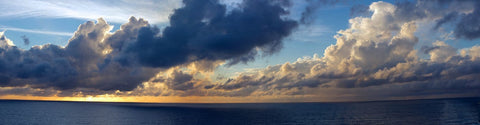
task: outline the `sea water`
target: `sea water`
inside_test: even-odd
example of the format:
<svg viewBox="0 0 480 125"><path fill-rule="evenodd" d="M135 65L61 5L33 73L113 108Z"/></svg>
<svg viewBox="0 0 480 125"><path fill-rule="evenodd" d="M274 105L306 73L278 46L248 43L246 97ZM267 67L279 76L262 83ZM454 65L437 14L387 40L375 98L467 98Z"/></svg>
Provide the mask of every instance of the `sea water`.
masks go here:
<svg viewBox="0 0 480 125"><path fill-rule="evenodd" d="M77 102L33 101L4 100L0 101L0 125L73 125L77 124L84 125L197 125L290 125L357 124L373 125L378 124L431 125L454 124L464 124L479 125L480 102L480 98L460 98L458 99L441 99L419 100L395 101L355 102L331 103L269 103L223 104L174 104L138 103L111 103Z"/></svg>

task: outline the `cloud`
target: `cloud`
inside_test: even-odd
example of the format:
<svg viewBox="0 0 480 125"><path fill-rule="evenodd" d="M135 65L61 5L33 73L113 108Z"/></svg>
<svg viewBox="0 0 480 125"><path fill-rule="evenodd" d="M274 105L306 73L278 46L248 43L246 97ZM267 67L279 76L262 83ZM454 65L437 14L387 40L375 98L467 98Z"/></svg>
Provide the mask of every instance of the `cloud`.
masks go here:
<svg viewBox="0 0 480 125"><path fill-rule="evenodd" d="M278 2L245 0L242 4L242 9L235 9L226 14L226 6L216 2L196 1L186 0L184 8L176 9L171 17L170 26L166 27L161 33L157 27L148 27L140 30L138 41L128 48L127 53L134 54L142 65L165 68L199 60L229 60L228 64L234 64L253 60L255 55L260 51L265 54L269 54L277 52L282 48L282 42L283 38L291 34L292 30L298 26L297 21L281 18L289 12L283 8L289 5L282 2Z"/></svg>
<svg viewBox="0 0 480 125"><path fill-rule="evenodd" d="M284 18L288 13L289 2L246 0L238 4L238 8L233 8L228 11L226 6L215 1L184 0L184 6L173 11L170 20L170 26L161 29L151 25L145 20L132 17L118 31L110 32L112 27L104 19L98 19L97 23L90 21L80 25L67 46L46 45L36 46L29 50L18 49L1 33L0 38L0 85L5 88L12 87L18 89L3 89L0 93L27 93L27 95L43 95L39 93L28 93L28 91L42 92L51 95L62 96L112 94L119 96L205 96L244 97L249 96L262 97L266 96L313 97L372 100L411 97L424 97L467 96L478 95L480 86L480 46L475 46L468 48L455 48L443 41L437 41L430 45L415 50L420 38L415 34L421 22L431 22L440 27L453 21L455 28L460 23L467 25L471 22L474 27L476 23L469 21L468 15L475 13L474 6L455 7L469 3L455 2L437 2L423 1L392 4L385 2L375 2L368 6L369 16L355 17L349 20L349 28L337 31L336 43L328 47L322 56L304 57L295 61L240 73L230 78L215 80L208 78L217 66L251 61L259 53L273 54L282 48L282 40L293 32L301 22ZM430 56L424 58L418 57L418 50ZM448 17L445 13L458 13L459 16ZM474 39L477 37L456 36L463 39ZM455 33L466 34L454 28Z"/></svg>
<svg viewBox="0 0 480 125"><path fill-rule="evenodd" d="M59 92L59 91L52 89L36 89L28 87L4 87L0 88L0 95L21 95L26 96L30 95L39 96L54 96L58 94Z"/></svg>
<svg viewBox="0 0 480 125"><path fill-rule="evenodd" d="M131 16L142 17L151 21L156 24L159 23L165 23L169 21L168 17L175 8L181 7L181 2L177 0L146 0L142 1L128 0L122 0L118 1L114 0L102 1L89 0L85 1L61 1L61 2L53 0L30 0L28 1L16 0L10 1L2 1L0 2L3 6L0 10L1 12L0 17L10 17L8 18L17 17L24 18L28 17L57 18L70 18L94 20L100 17L102 17L110 21L118 23L125 23L125 19L127 19Z"/></svg>
<svg viewBox="0 0 480 125"><path fill-rule="evenodd" d="M20 49L15 46L5 46L0 49L1 54L0 59L2 66L0 76L3 78L0 86L23 86L28 85L34 88L54 88L60 90L69 90L77 88L89 88L101 90L130 90L134 88L143 81L153 76L152 74L158 71L155 69L145 69L139 66L131 65L127 66L123 66L116 62L109 62L107 56L114 56L104 52L109 49L105 44L111 42L106 39L110 36L109 32L112 28L103 19L99 19L97 24L90 21L84 24L80 25L78 29L70 40L67 46L63 47L55 45L49 45L35 46L28 50L24 50ZM133 30L128 28L119 30L119 33L125 30ZM133 38L136 34L127 34ZM121 27L129 27L128 23Z"/></svg>
<svg viewBox="0 0 480 125"><path fill-rule="evenodd" d="M456 26L455 31L455 33L454 31L456 37L471 39L475 39L480 37L480 2L476 1L475 6L475 7L472 13L467 14L463 15L463 19L462 17Z"/></svg>
<svg viewBox="0 0 480 125"><path fill-rule="evenodd" d="M450 22L456 19L458 15L458 14L454 12L452 13L451 13L442 18L443 19L438 20L434 28L435 29L437 29L442 25L448 22Z"/></svg>
<svg viewBox="0 0 480 125"><path fill-rule="evenodd" d="M415 48L419 38L415 34L417 26L416 22L426 19L435 20L439 18L428 18L422 14L412 15L405 17L404 3L399 6L384 2L374 2L368 8L373 14L369 17L355 17L349 20L350 25L348 29L338 31L336 44L327 47L323 57L314 56L300 59L292 63L270 66L264 69L258 69L254 71L242 73L223 82L210 86L205 87L205 89L216 90L218 95L230 96L296 95L313 95L317 96L324 94L331 96L336 93L346 97L370 99L383 99L399 97L420 97L440 95L471 96L477 94L479 89L480 61L478 57L478 46L462 49L459 54L457 49L441 41L434 42L430 47L423 47L422 51L430 55L429 59L418 58Z"/></svg>
<svg viewBox="0 0 480 125"><path fill-rule="evenodd" d="M334 5L342 1L343 0L305 0L306 2L306 6L304 10L301 14L300 20L299 22L303 24L311 24L316 17L314 15L318 9L324 6L333 5Z"/></svg>
<svg viewBox="0 0 480 125"><path fill-rule="evenodd" d="M102 17L95 22L89 21L80 25L65 47L50 44L33 47L27 51L16 47L1 33L0 50L0 87L22 87L27 86L33 89L49 89L60 90L59 96L97 94L131 91L152 80L164 83L167 89L177 91L193 90L196 84L204 83L192 77L197 73L210 72L219 65L227 61L231 64L252 60L258 51L267 54L278 52L281 48L283 38L288 36L296 26L298 22L282 17L289 13L286 8L290 5L284 2L268 1L244 0L239 8L235 8L227 13L226 6L215 1L184 0L185 6L174 11L170 18L170 25L161 30L155 26L151 26L146 20L132 17L115 32L110 32L113 26L109 25ZM170 71L169 77L157 78L156 74ZM188 73L181 71L178 67L190 67L193 71ZM185 95L190 95L194 92L189 92ZM64 3L66 7L71 3ZM34 1L44 4L43 1Z"/></svg>
<svg viewBox="0 0 480 125"><path fill-rule="evenodd" d="M317 40L319 39L318 38L330 32L334 32L332 30L325 25L315 25L309 24L311 25L301 25L297 28L295 32L293 32L290 38L294 40L294 41L311 42L321 42Z"/></svg>
<svg viewBox="0 0 480 125"><path fill-rule="evenodd" d="M480 24L478 20L480 20L480 7L479 9L480 2L473 0L467 0L463 1L418 1L415 3L407 1L398 3L397 8L398 15L404 19L409 20L414 20L427 19L432 20L436 22L436 25L432 28L436 30L444 24L449 23L454 23L454 33L456 38L465 38L470 40L477 39L480 35L480 29L479 31Z"/></svg>
<svg viewBox="0 0 480 125"><path fill-rule="evenodd" d="M475 59L479 57L480 57L480 52L479 54L480 50L480 46L474 46L470 48L468 48L461 50L461 55L464 56L470 55L471 57Z"/></svg>
<svg viewBox="0 0 480 125"><path fill-rule="evenodd" d="M441 62L448 61L450 57L457 55L457 49L452 47L441 41L437 41L433 43L433 47L430 47L426 53L428 53L430 56L431 61L439 61Z"/></svg>
<svg viewBox="0 0 480 125"><path fill-rule="evenodd" d="M184 91L189 89L193 89L194 86L193 77L192 75L184 73L181 71L175 70L170 74L169 75L170 77L166 79L162 80L161 81L165 82L168 87L169 88L173 90L180 90ZM159 80L158 78L157 81Z"/></svg>
<svg viewBox="0 0 480 125"><path fill-rule="evenodd" d="M63 32L46 31L40 30L25 29L12 27L2 26L0 26L0 29L7 30L23 32L33 33L49 35L54 35L65 36L69 36L69 37L73 36L73 33Z"/></svg>
<svg viewBox="0 0 480 125"><path fill-rule="evenodd" d="M23 39L24 45L29 45L30 43L30 42L29 38L24 35L20 37Z"/></svg>
<svg viewBox="0 0 480 125"><path fill-rule="evenodd" d="M4 33L6 31L1 31L0 34L0 47L13 46L14 45L12 41L5 36Z"/></svg>

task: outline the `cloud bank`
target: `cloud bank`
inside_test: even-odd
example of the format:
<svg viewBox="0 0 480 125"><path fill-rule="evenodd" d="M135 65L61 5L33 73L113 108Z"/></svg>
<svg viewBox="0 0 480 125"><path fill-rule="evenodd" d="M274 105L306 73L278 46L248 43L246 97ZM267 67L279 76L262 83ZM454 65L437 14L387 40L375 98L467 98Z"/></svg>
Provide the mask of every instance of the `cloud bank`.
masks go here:
<svg viewBox="0 0 480 125"><path fill-rule="evenodd" d="M220 80L213 80L209 78L218 66L229 65L251 61L260 53L268 55L280 51L283 45L282 40L291 34L298 25L303 25L304 21L285 18L289 13L287 8L292 5L290 1L267 0L245 0L238 4L238 8L228 10L226 6L214 0L184 0L184 6L174 10L169 20L170 25L162 29L153 26L143 19L130 18L129 22L122 25L120 30L110 33L111 27L104 19L98 19L97 24L90 21L81 25L65 47L50 45L35 46L29 50L18 49L4 36L0 33L0 86L4 87L0 93L23 93L29 90L28 95L57 96L66 96L112 94L119 96L200 96L255 97L272 96L307 97L311 100L319 98L354 100L368 100L425 97L476 96L480 93L480 45L467 48L454 48L444 40L430 41L432 45L419 47L420 38L416 34L425 22L430 22L433 27L427 31L432 32L450 28L457 39L476 40L479 36L479 1L406 1L393 4L385 2L375 2L367 7L353 6L358 9L351 9L353 16L360 15L349 20L349 28L337 32L336 43L324 50L323 56L317 56L300 58L296 61L240 73L236 76ZM424 53L429 57L420 57Z"/></svg>
<svg viewBox="0 0 480 125"><path fill-rule="evenodd" d="M116 91L131 91L143 82L147 81L158 73L173 67L194 63L197 69L211 68L218 61L227 61L231 64L250 61L260 52L267 54L278 52L282 46L282 39L290 34L297 26L297 22L281 17L288 14L286 7L291 6L289 1L266 1L246 0L242 2L240 7L226 13L226 6L214 0L184 0L184 7L175 10L170 17L170 25L161 30L155 26L151 26L146 20L131 17L128 23L122 25L120 29L110 34L112 27L101 17L97 22L89 21L79 26L78 29L65 47L54 45L47 45L35 46L28 50L22 50L13 45L6 37L1 34L0 63L0 86L7 87L19 87L26 86L43 89L52 88L57 90L74 91L88 89L102 93ZM185 90L193 85L184 82L190 81L191 77L179 71L173 73L174 79L166 79L167 85L176 90Z"/></svg>
<svg viewBox="0 0 480 125"><path fill-rule="evenodd" d="M480 61L478 55L478 46L459 50L441 41L436 41L430 46L422 48L425 54L430 55L429 59L419 58L415 46L420 40L415 34L418 22L426 20L433 20L439 25L450 15L440 15L441 12L435 11L441 7L453 8L460 4L467 4L469 3L451 2L444 3L440 2L418 1L418 3L399 3L395 5L384 2L374 2L369 6L369 10L372 14L368 17L356 17L349 20L350 28L338 31L336 44L327 47L322 58L316 55L312 58L302 58L295 62L272 66L251 72L247 72L207 88L220 91L227 96L284 95L317 95L338 93L358 97L367 97L377 99L429 95L456 95L471 96L478 95L480 86ZM454 29L456 36L460 38L472 39L477 38L475 28L478 22L463 21L472 19L479 6L470 6L466 8L445 9L458 13L465 13L459 17ZM471 27L466 30L463 25Z"/></svg>

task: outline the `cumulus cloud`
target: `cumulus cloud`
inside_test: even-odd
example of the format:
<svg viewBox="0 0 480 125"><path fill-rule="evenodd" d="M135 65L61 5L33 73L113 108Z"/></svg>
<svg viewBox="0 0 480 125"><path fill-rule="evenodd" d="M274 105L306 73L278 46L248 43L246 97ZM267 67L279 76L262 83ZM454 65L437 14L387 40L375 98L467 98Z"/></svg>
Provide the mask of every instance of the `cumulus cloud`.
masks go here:
<svg viewBox="0 0 480 125"><path fill-rule="evenodd" d="M49 89L62 90L62 95L81 93L99 94L118 91L130 91L153 78L165 84L168 89L184 91L193 88L197 81L193 78L196 73L210 72L225 61L231 64L253 60L259 51L265 54L271 54L279 51L282 47L282 40L291 33L293 29L297 27L297 22L283 17L288 14L289 1L266 1L246 0L240 3L239 7L227 12L226 5L222 4L215 0L184 0L184 7L175 10L170 17L170 25L161 30L155 26L151 26L146 20L132 17L115 32L110 32L112 28L102 17L95 22L89 21L80 25L66 46L48 45L35 46L28 50L24 50L16 47L0 32L0 87L21 87L26 86L36 89ZM166 78L156 78L156 74L168 71L172 72ZM185 73L180 70L171 71L180 67L188 67L195 71Z"/></svg>
<svg viewBox="0 0 480 125"><path fill-rule="evenodd" d="M61 90L65 90L79 88L92 88L102 90L130 90L134 88L143 81L151 77L150 73L155 73L157 69L148 69L133 65L126 66L114 61L108 61L108 57L115 55L105 52L109 49L106 44L111 42L106 37L113 35L108 33L112 27L106 23L102 18L96 23L90 21L84 24L80 25L78 29L70 40L67 46L63 47L55 45L47 45L35 46L28 50L24 50L20 49L15 46L5 46L0 49L0 61L2 65L0 76L2 76L1 86L22 86L29 85L35 88L48 88L52 87ZM123 32L130 29L122 29L118 32ZM126 23L123 27L128 27L130 23Z"/></svg>
<svg viewBox="0 0 480 125"><path fill-rule="evenodd" d="M452 47L451 46L446 44L445 42L441 41L438 41L434 42L432 47L426 47L425 53L429 54L430 56L431 61L435 61L444 62L449 60L449 58L454 56L457 55L457 49Z"/></svg>
<svg viewBox="0 0 480 125"><path fill-rule="evenodd" d="M351 96L365 96L382 98L433 95L446 95L450 94L468 96L475 95L480 87L478 76L480 75L478 55L478 46L462 49L459 54L457 49L442 41L435 42L430 46L425 46L420 50L431 56L427 59L419 58L415 46L419 40L415 34L418 21L424 20L430 15L417 14L405 18L406 6L417 4L407 3L396 5L384 2L374 2L368 8L373 14L369 17L356 17L349 20L350 25L348 29L338 31L336 44L327 47L323 57L317 56L299 59L295 62L272 66L252 72L244 73L213 86L209 86L205 89L217 90L227 96L233 96L228 92L237 92L236 96L269 95L311 95L341 93ZM432 20L439 19L428 17Z"/></svg>
<svg viewBox="0 0 480 125"><path fill-rule="evenodd" d="M2 31L1 33L0 31L0 47L14 46L13 42L4 35L4 32L6 31Z"/></svg>
<svg viewBox="0 0 480 125"><path fill-rule="evenodd" d="M238 8L227 10L226 6L215 1L184 0L185 6L174 11L170 18L170 25L161 29L151 25L145 20L132 18L117 31L110 32L112 27L101 18L95 23L91 21L81 25L65 47L50 45L35 46L29 50L19 49L0 33L0 85L4 87L0 93L33 91L41 93L26 93L30 95L55 95L60 96L83 95L113 94L121 96L278 96L347 97L351 99L386 99L398 97L425 96L443 96L447 95L462 96L478 95L480 86L480 46L459 49L455 48L444 41L437 41L430 45L416 49L420 38L415 34L420 23L427 21L434 23L434 30L448 23L456 24L452 30L457 38L473 40L477 37L475 29L462 29L460 24L476 26L475 17L468 16L476 13L476 1L457 2L453 1L409 1L393 4L385 2L375 2L367 7L370 15L349 19L349 28L337 32L336 43L328 47L322 56L304 57L295 61L240 73L236 76L224 79L216 80L209 78L218 66L251 61L258 53L271 54L281 50L283 40L303 21L285 18L291 2L246 0L238 4ZM418 57L419 53L427 53L428 57ZM461 8L456 5L466 5Z"/></svg>
<svg viewBox="0 0 480 125"><path fill-rule="evenodd" d="M226 14L226 7L216 2L197 1L185 0L185 7L175 10L173 15L171 15L170 25L164 29L160 36L158 36L160 31L155 27L149 27L141 29L139 35L138 40L125 52L133 54L138 58L141 64L148 66L165 68L199 60L230 60L228 64L251 61L259 50L266 54L277 52L282 48L282 39L290 34L297 25L296 21L281 18L289 12L283 8L289 4L282 2L278 2L246 0L242 3L242 9L236 9Z"/></svg>

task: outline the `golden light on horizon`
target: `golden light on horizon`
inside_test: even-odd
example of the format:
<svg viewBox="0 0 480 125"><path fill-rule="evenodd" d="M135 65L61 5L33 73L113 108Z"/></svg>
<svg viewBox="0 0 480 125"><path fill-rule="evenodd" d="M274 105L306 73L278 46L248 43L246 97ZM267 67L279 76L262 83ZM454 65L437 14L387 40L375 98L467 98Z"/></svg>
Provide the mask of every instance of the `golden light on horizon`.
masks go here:
<svg viewBox="0 0 480 125"><path fill-rule="evenodd" d="M274 102L291 102L296 101L294 99L301 99L306 97L282 96L275 96L253 97L235 97L213 96L190 96L186 97L174 96L118 96L107 94L103 95L92 96L70 97L65 97L51 96L47 97L35 96L24 96L12 95L0 96L0 99L11 100L28 100L51 101L67 101L90 102L125 102L146 103L251 103Z"/></svg>

